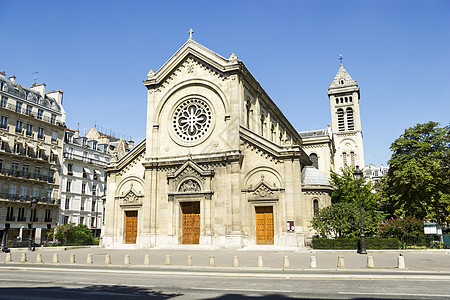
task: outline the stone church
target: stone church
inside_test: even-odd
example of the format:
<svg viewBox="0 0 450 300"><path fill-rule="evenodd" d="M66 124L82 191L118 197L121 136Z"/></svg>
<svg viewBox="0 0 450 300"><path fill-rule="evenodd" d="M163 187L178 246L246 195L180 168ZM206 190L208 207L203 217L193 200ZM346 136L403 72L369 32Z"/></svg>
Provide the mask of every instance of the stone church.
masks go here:
<svg viewBox="0 0 450 300"><path fill-rule="evenodd" d="M359 88L342 66L328 91L332 112L332 128L315 132L298 132L234 53L227 59L194 41L192 36L157 72L150 70L144 84L148 89L146 138L124 157L110 165L108 172L105 223L101 245L108 247L129 247L144 248L188 244L204 245L210 247L245 247L259 245L272 245L280 247L304 247L313 233L309 223L318 209L330 205L331 186L325 174L344 163L357 163L363 166L362 138L359 116Z"/></svg>

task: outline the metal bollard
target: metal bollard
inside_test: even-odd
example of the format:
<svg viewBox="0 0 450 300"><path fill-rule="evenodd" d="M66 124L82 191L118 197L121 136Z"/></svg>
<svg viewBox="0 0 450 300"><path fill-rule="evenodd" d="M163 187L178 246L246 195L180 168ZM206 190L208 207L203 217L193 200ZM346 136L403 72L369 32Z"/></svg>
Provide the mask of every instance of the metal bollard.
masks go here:
<svg viewBox="0 0 450 300"><path fill-rule="evenodd" d="M338 256L338 262L337 267L340 268L345 268L344 257L342 256Z"/></svg>
<svg viewBox="0 0 450 300"><path fill-rule="evenodd" d="M193 264L192 257L193 256L189 255L187 257L187 266L192 266Z"/></svg>
<svg viewBox="0 0 450 300"><path fill-rule="evenodd" d="M40 253L38 253L36 257L36 263L42 263L43 262L42 258L42 254Z"/></svg>
<svg viewBox="0 0 450 300"><path fill-rule="evenodd" d="M22 264L23 263L27 262L27 257L26 253L22 253L21 260Z"/></svg>
<svg viewBox="0 0 450 300"><path fill-rule="evenodd" d="M210 256L209 263L209 264L211 267L215 267L215 260L214 256Z"/></svg>
<svg viewBox="0 0 450 300"><path fill-rule="evenodd" d="M400 269L404 269L405 267L405 263L404 256L401 254L400 253L397 259L397 267Z"/></svg>
<svg viewBox="0 0 450 300"><path fill-rule="evenodd" d="M130 256L129 255L125 255L124 262L125 265L129 265L130 263Z"/></svg>
<svg viewBox="0 0 450 300"><path fill-rule="evenodd" d="M12 260L12 258L11 253L7 253L6 256L6 262L11 262Z"/></svg>
<svg viewBox="0 0 450 300"><path fill-rule="evenodd" d="M171 259L170 255L166 255L165 258L165 265L171 265Z"/></svg>
<svg viewBox="0 0 450 300"><path fill-rule="evenodd" d="M263 267L264 266L263 261L263 260L262 256L258 256L257 265L257 267Z"/></svg>
<svg viewBox="0 0 450 300"><path fill-rule="evenodd" d="M70 263L75 264L76 262L75 255L73 252L70 256Z"/></svg>
<svg viewBox="0 0 450 300"><path fill-rule="evenodd" d="M315 256L311 256L310 259L310 268L317 268L316 258Z"/></svg>
<svg viewBox="0 0 450 300"><path fill-rule="evenodd" d="M238 258L239 257L235 256L233 258L233 267L239 267L239 263Z"/></svg>
<svg viewBox="0 0 450 300"><path fill-rule="evenodd" d="M106 254L105 259L105 264L110 265L111 263L111 258L110 254Z"/></svg>
<svg viewBox="0 0 450 300"><path fill-rule="evenodd" d="M144 265L150 265L150 259L149 255L145 255L144 260Z"/></svg>
<svg viewBox="0 0 450 300"><path fill-rule="evenodd" d="M59 263L59 260L58 255L59 254L55 253L54 252L52 262L55 263Z"/></svg>
<svg viewBox="0 0 450 300"><path fill-rule="evenodd" d="M93 263L93 259L92 254L88 254L87 259L87 264L92 264Z"/></svg>
<svg viewBox="0 0 450 300"><path fill-rule="evenodd" d="M290 263L289 258L288 256L284 256L283 259L283 269L288 268L290 268Z"/></svg>
<svg viewBox="0 0 450 300"><path fill-rule="evenodd" d="M367 256L367 268L373 268L375 267L374 264L373 256Z"/></svg>

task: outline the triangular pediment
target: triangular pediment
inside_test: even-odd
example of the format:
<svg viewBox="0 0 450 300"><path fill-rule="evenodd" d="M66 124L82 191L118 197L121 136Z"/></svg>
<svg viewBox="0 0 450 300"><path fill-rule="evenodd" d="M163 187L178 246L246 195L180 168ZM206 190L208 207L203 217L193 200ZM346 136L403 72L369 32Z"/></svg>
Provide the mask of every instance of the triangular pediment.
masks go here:
<svg viewBox="0 0 450 300"><path fill-rule="evenodd" d="M143 81L146 86L156 85L164 81L171 73L177 69L177 67L190 57L200 61L219 71L224 72L232 70L239 69L239 61L234 53L227 59L207 48L191 39L189 39L160 69L156 72L150 70L148 74L148 80Z"/></svg>
<svg viewBox="0 0 450 300"><path fill-rule="evenodd" d="M199 178L204 177L210 177L214 175L214 171L210 170L204 170L201 166L197 165L194 161L190 160L187 160L177 171L168 174L168 178L174 178L183 177L183 175L189 174Z"/></svg>

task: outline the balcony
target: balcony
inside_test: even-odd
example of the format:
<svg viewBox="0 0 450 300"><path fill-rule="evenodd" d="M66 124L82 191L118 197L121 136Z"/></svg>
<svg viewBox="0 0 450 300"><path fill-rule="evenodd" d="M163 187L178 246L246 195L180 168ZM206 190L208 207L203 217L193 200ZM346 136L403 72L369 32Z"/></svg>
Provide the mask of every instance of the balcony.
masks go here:
<svg viewBox="0 0 450 300"><path fill-rule="evenodd" d="M105 168L107 165L107 163L99 160L97 159L90 158L79 155L74 154L66 152L64 152L63 155L63 157L69 160L72 160L82 162L89 164L96 165Z"/></svg>
<svg viewBox="0 0 450 300"><path fill-rule="evenodd" d="M1 169L0 170L0 174L3 175L21 178L30 179L34 180L45 181L49 183L55 183L55 181L54 177L51 177L43 175L30 173L17 170L7 169L3 168Z"/></svg>
<svg viewBox="0 0 450 300"><path fill-rule="evenodd" d="M34 118L41 120L47 123L53 124L58 126L65 127L65 123L60 120L60 118L52 118L48 116L38 116L33 112L24 107L19 110L17 110L15 105L8 103L4 108L14 112L16 112L23 115L27 115Z"/></svg>
<svg viewBox="0 0 450 300"><path fill-rule="evenodd" d="M9 146L3 150L4 152L12 154L18 155L29 158L37 159L45 161L49 161L49 156L45 154L38 155L37 153L29 148L27 150L22 147L20 148L22 149L13 149L11 152L11 148Z"/></svg>
<svg viewBox="0 0 450 300"><path fill-rule="evenodd" d="M15 221L15 217L13 216L6 216L6 221Z"/></svg>
<svg viewBox="0 0 450 300"><path fill-rule="evenodd" d="M5 193L0 193L0 199L9 201L30 202L33 198L37 200L38 202L39 203L44 204L48 204L59 205L60 201L59 199L52 198L50 199L46 197L35 197L26 195L22 195Z"/></svg>

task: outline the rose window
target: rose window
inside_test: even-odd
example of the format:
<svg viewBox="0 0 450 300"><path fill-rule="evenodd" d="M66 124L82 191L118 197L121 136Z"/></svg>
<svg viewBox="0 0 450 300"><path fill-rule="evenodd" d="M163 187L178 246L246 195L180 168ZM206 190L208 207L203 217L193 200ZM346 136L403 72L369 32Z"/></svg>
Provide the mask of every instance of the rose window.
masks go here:
<svg viewBox="0 0 450 300"><path fill-rule="evenodd" d="M205 101L198 99L190 99L181 103L176 109L174 113L173 120L173 127L175 132L179 137L185 141L195 141L201 139L205 135L209 128L211 124L212 120L212 116L211 109Z"/></svg>

